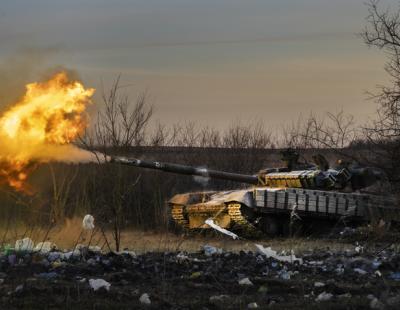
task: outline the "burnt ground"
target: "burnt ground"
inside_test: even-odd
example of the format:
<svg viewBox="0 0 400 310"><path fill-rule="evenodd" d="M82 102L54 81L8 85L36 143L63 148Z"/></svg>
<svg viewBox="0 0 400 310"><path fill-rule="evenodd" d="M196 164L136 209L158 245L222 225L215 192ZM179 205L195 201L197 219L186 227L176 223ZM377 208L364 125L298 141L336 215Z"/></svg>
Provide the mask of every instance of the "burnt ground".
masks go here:
<svg viewBox="0 0 400 310"><path fill-rule="evenodd" d="M329 241L320 242L326 246L312 249L305 249L296 255L304 261L295 263L285 262L252 251L238 252L220 251L213 247L200 251L190 253L182 252L151 252L137 255L132 252L100 254L83 248L75 253L55 251L48 253L9 252L0 254L0 309L220 309L245 309L253 307L273 309L400 309L400 257L397 244L383 244L372 247L355 245L344 249L329 249ZM88 282L92 279L102 279L111 284L109 290L102 288L95 291ZM144 293L149 294L150 304L141 303L140 299Z"/></svg>

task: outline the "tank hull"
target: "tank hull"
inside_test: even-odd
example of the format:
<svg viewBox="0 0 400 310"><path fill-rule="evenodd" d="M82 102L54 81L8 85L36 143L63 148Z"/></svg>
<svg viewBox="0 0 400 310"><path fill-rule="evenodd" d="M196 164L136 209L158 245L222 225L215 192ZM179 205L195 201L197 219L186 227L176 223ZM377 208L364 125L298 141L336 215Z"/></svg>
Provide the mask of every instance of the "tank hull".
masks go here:
<svg viewBox="0 0 400 310"><path fill-rule="evenodd" d="M295 188L278 188L256 187L243 190L216 192L203 192L180 194L173 196L169 202L172 218L176 225L184 229L210 229L205 220L211 218L221 227L229 229L242 229L253 231L257 230L259 219L268 218L274 218L287 219L286 224L280 220L280 225L286 225L295 216L300 219L308 220L312 219L319 220L358 222L400 221L400 213L395 200L387 197L358 193L346 193ZM268 225L278 225L269 220Z"/></svg>

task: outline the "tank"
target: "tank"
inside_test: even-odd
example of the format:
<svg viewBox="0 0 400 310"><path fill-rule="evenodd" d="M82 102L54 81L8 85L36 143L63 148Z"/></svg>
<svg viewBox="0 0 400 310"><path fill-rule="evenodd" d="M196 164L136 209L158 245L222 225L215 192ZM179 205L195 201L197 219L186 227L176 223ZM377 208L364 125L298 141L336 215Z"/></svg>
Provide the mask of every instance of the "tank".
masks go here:
<svg viewBox="0 0 400 310"><path fill-rule="evenodd" d="M241 174L170 163L148 161L134 158L112 157L110 161L119 164L180 174L228 180L248 184L249 188L236 190L195 192L179 194L172 197L168 202L172 221L178 227L185 230L211 229L205 222L208 219L213 219L214 223L223 228L239 231L247 235L258 235L262 232L270 235L287 234L295 221L304 225L323 227L322 223L342 223L378 222L382 220L386 222L400 220L400 214L396 201L393 197L362 192L376 183L385 179L385 175L379 170L374 168L357 166L340 160L336 168L330 168L327 160L320 154L313 156L313 164L299 162L299 155L296 151L288 149L282 152L283 167L264 169L253 175Z"/></svg>

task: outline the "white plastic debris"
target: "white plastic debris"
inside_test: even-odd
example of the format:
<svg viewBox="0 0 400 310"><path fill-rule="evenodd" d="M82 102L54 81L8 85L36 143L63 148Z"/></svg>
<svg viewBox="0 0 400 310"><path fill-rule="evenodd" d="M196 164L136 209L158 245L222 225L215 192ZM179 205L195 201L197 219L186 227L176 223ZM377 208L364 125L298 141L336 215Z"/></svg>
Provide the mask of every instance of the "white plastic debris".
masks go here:
<svg viewBox="0 0 400 310"><path fill-rule="evenodd" d="M79 249L75 249L75 250L63 253L61 257L61 259L68 260L72 257L77 257L81 255L81 253Z"/></svg>
<svg viewBox="0 0 400 310"><path fill-rule="evenodd" d="M326 285L322 282L315 282L314 285L314 287L323 287Z"/></svg>
<svg viewBox="0 0 400 310"><path fill-rule="evenodd" d="M122 254L128 255L132 258L136 258L137 256L135 252L133 251L128 250L124 250L121 252L119 253Z"/></svg>
<svg viewBox="0 0 400 310"><path fill-rule="evenodd" d="M189 258L186 254L179 252L181 253L178 253L176 257L178 262L183 262L189 260Z"/></svg>
<svg viewBox="0 0 400 310"><path fill-rule="evenodd" d="M82 226L84 230L90 230L94 229L94 217L92 215L88 214L86 215L85 215L82 222Z"/></svg>
<svg viewBox="0 0 400 310"><path fill-rule="evenodd" d="M238 235L234 234L234 233L227 230L214 223L214 220L210 218L208 219L204 222L212 228L222 233L231 237L235 240L239 238Z"/></svg>
<svg viewBox="0 0 400 310"><path fill-rule="evenodd" d="M360 268L354 268L354 270L353 268L354 272L361 274L359 275L363 275L367 274L367 271L364 270Z"/></svg>
<svg viewBox="0 0 400 310"><path fill-rule="evenodd" d="M24 239L17 240L15 244L15 250L18 251L26 251L30 252L32 251L34 247L34 243L33 243L32 239L28 238L24 238Z"/></svg>
<svg viewBox="0 0 400 310"><path fill-rule="evenodd" d="M343 266L338 266L335 270L336 273L339 274L343 274L344 273L344 269Z"/></svg>
<svg viewBox="0 0 400 310"><path fill-rule="evenodd" d="M303 263L303 260L301 258L297 258L292 251L290 255L278 255L276 251L272 250L270 246L266 248L259 244L255 244L256 247L259 254L265 255L267 258L271 257L275 259L283 262L287 262L292 263L297 262L301 264Z"/></svg>
<svg viewBox="0 0 400 310"><path fill-rule="evenodd" d="M101 253L101 251L102 251L100 246L90 246L89 245L88 250L96 253Z"/></svg>
<svg viewBox="0 0 400 310"><path fill-rule="evenodd" d="M258 308L258 304L255 302L251 302L253 303L249 303L247 306L248 309L254 309Z"/></svg>
<svg viewBox="0 0 400 310"><path fill-rule="evenodd" d="M35 246L34 250L38 252L44 253L48 253L52 250L57 248L55 244L54 243L49 241L44 241L46 242L40 242Z"/></svg>
<svg viewBox="0 0 400 310"><path fill-rule="evenodd" d="M151 304L151 301L149 295L146 293L144 293L140 296L139 300L142 304L149 305Z"/></svg>
<svg viewBox="0 0 400 310"><path fill-rule="evenodd" d="M209 245L205 245L203 246L204 254L209 257L215 254L220 254L222 253L222 249L217 248Z"/></svg>
<svg viewBox="0 0 400 310"><path fill-rule="evenodd" d="M238 281L239 286L240 285L246 285L250 286L254 284L248 279L250 278L244 278Z"/></svg>
<svg viewBox="0 0 400 310"><path fill-rule="evenodd" d="M279 278L281 278L283 280L290 280L291 276L291 273L290 273L285 270L281 270L283 271L279 272Z"/></svg>
<svg viewBox="0 0 400 310"><path fill-rule="evenodd" d="M22 284L18 285L15 289L15 293L18 293L23 291L24 287L24 286L25 285Z"/></svg>
<svg viewBox="0 0 400 310"><path fill-rule="evenodd" d="M364 247L360 245L357 245L355 248L355 252L358 253L363 253L364 251Z"/></svg>
<svg viewBox="0 0 400 310"><path fill-rule="evenodd" d="M89 284L91 288L95 291L99 290L100 288L104 288L108 291L109 291L111 284L103 279L89 279Z"/></svg>
<svg viewBox="0 0 400 310"><path fill-rule="evenodd" d="M315 300L316 302L320 302L327 301L331 300L333 296L333 294L329 293L328 293L324 291L320 294L319 294Z"/></svg>
<svg viewBox="0 0 400 310"><path fill-rule="evenodd" d="M313 266L320 266L324 264L324 262L322 261L310 261L306 264Z"/></svg>
<svg viewBox="0 0 400 310"><path fill-rule="evenodd" d="M380 267L381 263L378 259L374 259L371 264L373 269L376 269Z"/></svg>

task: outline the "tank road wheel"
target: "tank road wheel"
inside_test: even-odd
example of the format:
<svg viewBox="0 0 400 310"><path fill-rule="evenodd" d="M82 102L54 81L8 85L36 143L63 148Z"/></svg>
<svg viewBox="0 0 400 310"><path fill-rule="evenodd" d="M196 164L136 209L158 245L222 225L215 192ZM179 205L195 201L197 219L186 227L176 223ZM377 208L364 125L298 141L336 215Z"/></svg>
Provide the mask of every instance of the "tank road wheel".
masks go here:
<svg viewBox="0 0 400 310"><path fill-rule="evenodd" d="M264 215L260 220L258 226L262 232L263 232L267 235L273 237L280 235L282 232L282 222L275 216L268 215Z"/></svg>
<svg viewBox="0 0 400 310"><path fill-rule="evenodd" d="M228 203L227 205L228 209L228 213L231 219L232 223L232 228L235 232L238 231L240 236L241 232L245 235L242 237L253 238L257 238L261 236L261 232L252 224L249 222L247 217L243 209L247 208L239 203Z"/></svg>

